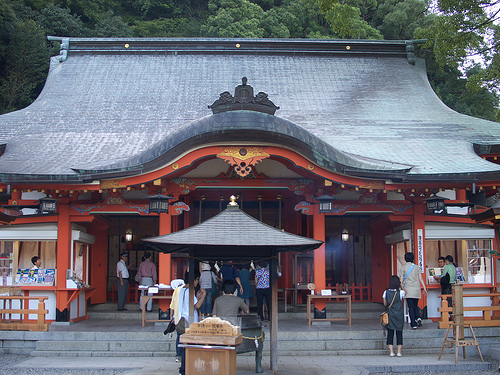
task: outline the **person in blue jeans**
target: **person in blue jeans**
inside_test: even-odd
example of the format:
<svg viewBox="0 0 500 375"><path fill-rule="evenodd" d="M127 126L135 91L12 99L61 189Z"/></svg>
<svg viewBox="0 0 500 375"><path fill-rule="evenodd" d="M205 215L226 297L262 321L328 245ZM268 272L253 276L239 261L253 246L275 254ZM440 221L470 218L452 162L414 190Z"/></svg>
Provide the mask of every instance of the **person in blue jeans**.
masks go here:
<svg viewBox="0 0 500 375"><path fill-rule="evenodd" d="M218 279L213 271L212 272L211 265L207 262L202 262L200 265L201 274L200 275L200 288L206 290L206 296L204 300L200 310L203 317L211 315L212 309L212 303L213 299L212 292L212 283L217 284Z"/></svg>

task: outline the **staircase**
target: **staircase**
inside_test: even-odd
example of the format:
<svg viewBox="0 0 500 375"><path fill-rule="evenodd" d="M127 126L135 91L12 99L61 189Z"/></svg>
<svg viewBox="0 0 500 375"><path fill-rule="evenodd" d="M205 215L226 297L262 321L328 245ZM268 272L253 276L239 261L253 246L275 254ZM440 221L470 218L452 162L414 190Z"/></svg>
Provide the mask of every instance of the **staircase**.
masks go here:
<svg viewBox="0 0 500 375"><path fill-rule="evenodd" d="M0 352L48 357L56 356L105 357L113 356L122 357L175 356L175 332L172 338L162 334L167 323L148 324L144 329L140 325L141 313L135 304L127 306L128 311L120 312L116 311L116 305L95 305L89 313L90 320L68 326L51 326L48 332L18 332L0 331ZM348 327L344 322L332 325L327 322L314 323L311 327L307 326L305 312L279 313L278 351L280 356L363 355L385 355L387 351L382 327L378 323L379 315L383 308L380 304L366 303L353 303L353 325ZM437 328L437 324L425 320L422 328L417 330L405 329L403 351L407 354L439 354L446 331ZM487 355L490 347L497 346L500 328L496 327L474 328L483 355ZM345 304L336 304L327 307L327 314L337 311L340 315L345 309ZM264 355L269 355L269 323L264 328L266 339L264 346ZM475 347L467 348L467 355L478 355ZM147 313L150 319L157 319L157 313ZM450 353L455 349L445 349L445 353Z"/></svg>

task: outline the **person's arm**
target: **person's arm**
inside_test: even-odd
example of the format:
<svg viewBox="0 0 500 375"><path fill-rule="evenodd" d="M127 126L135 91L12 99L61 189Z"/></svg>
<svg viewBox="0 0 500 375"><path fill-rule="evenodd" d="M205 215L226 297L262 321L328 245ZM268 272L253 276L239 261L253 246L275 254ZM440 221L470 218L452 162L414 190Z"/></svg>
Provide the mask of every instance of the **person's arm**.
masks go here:
<svg viewBox="0 0 500 375"><path fill-rule="evenodd" d="M246 314L249 314L249 308L241 299L241 303L240 307L242 311Z"/></svg>
<svg viewBox="0 0 500 375"><path fill-rule="evenodd" d="M120 269L119 274L119 278L121 287L122 286L124 285L123 282L122 272Z"/></svg>
<svg viewBox="0 0 500 375"><path fill-rule="evenodd" d="M419 279L422 286L425 294L427 294L427 289L425 285L424 281L422 277L422 275L423 274L419 273Z"/></svg>
<svg viewBox="0 0 500 375"><path fill-rule="evenodd" d="M201 288L200 290L201 294L201 296L198 300L194 307L197 309L201 308L201 304L202 305L206 295L206 290Z"/></svg>
<svg viewBox="0 0 500 375"><path fill-rule="evenodd" d="M243 288L239 277L236 277L235 279L240 288L240 293L243 294Z"/></svg>

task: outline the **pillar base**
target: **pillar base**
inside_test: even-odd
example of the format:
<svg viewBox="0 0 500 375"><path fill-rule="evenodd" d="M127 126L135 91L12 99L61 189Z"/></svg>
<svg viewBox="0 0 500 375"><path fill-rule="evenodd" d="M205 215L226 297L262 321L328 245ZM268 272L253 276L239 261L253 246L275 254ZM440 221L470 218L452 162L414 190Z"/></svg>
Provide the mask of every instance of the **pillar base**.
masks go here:
<svg viewBox="0 0 500 375"><path fill-rule="evenodd" d="M314 319L326 319L326 307L321 310L322 311L318 310L315 306L314 311Z"/></svg>
<svg viewBox="0 0 500 375"><path fill-rule="evenodd" d="M67 308L66 308L62 311L56 308L56 322L69 322L69 312Z"/></svg>

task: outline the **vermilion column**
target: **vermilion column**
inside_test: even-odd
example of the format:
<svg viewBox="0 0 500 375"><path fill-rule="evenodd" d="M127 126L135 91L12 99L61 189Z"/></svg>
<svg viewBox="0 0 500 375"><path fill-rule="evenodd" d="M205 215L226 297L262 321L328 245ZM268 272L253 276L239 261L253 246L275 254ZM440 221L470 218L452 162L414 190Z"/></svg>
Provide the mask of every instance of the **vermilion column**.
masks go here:
<svg viewBox="0 0 500 375"><path fill-rule="evenodd" d="M71 268L70 260L71 258L71 233L70 209L68 205L58 205L58 230L57 239L56 262L57 274L56 297L56 321L69 321L69 307L67 303L68 299L68 294L66 290L66 271Z"/></svg>
<svg viewBox="0 0 500 375"><path fill-rule="evenodd" d="M159 253L158 268L159 269L158 276L158 282L170 285L171 279L171 255L169 254ZM171 228L172 224L171 215L166 213L159 213L159 235L163 235L171 233ZM165 312L169 308L170 304L169 302L164 300L159 300L159 308Z"/></svg>
<svg viewBox="0 0 500 375"><path fill-rule="evenodd" d="M320 293L321 290L326 288L326 273L325 266L326 262L325 251L325 244L314 251L314 283L316 287L316 292ZM325 234L325 215L319 213L319 207L317 212L315 212L313 216L313 235L314 239L323 241L324 243L326 237ZM315 308L321 311L326 307L326 303L322 300L315 300Z"/></svg>
<svg viewBox="0 0 500 375"><path fill-rule="evenodd" d="M421 270L425 272L425 268L426 263L425 256L425 219L424 215L425 209L425 205L422 203L417 203L414 205L413 232L414 230L413 237L415 240L414 246L415 262L421 269ZM419 307L422 308L427 305L427 299L426 295L422 292L422 297L419 302ZM425 273L422 276L424 280L424 284L426 281Z"/></svg>

